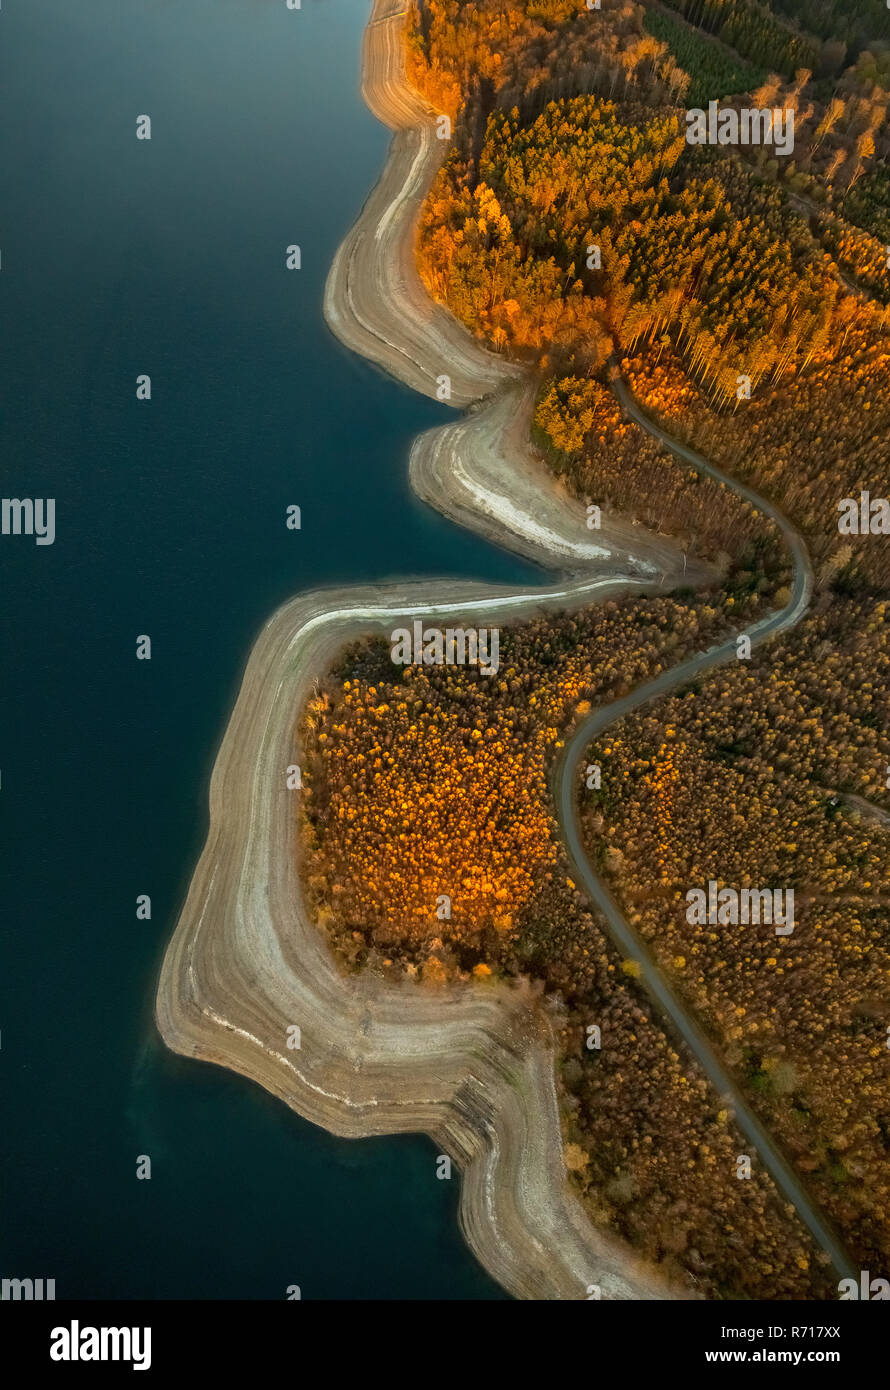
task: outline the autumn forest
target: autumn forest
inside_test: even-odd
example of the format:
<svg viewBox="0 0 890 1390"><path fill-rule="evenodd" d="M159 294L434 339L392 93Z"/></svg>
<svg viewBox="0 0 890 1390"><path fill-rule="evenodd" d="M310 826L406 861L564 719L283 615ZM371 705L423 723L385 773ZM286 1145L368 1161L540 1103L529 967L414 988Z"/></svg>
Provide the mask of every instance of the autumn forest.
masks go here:
<svg viewBox="0 0 890 1390"><path fill-rule="evenodd" d="M470 666L394 664L386 640L371 636L344 650L299 717L303 771L302 872L308 900L344 971L371 970L411 988L533 986L555 1032L566 1169L592 1220L630 1245L686 1291L712 1298L836 1298L837 1275L763 1169L739 1182L735 1157L745 1149L731 1110L656 1008L574 879L551 791L555 762L582 717L790 604L795 572L785 533L762 510L667 448L623 408L618 382L650 420L766 501L800 533L812 571L812 595L799 624L614 722L588 747L577 802L586 854L861 1268L890 1274L890 527L839 528L841 499L886 498L890 489L890 12L882 0L683 0L642 4L621 0L423 0L409 9L408 68L411 80L454 130L419 217L415 260L426 291L492 351L523 365L535 383L531 441L540 467L569 495L670 537L709 568L709 585L623 597L501 628L500 669L491 677ZM785 938L757 926L690 925L684 901L688 886L712 881L793 886L799 925ZM690 144L685 112L713 101L723 110L779 108L794 115L794 151L784 159L767 145ZM596 1051L585 1045L591 1020L605 1039Z"/></svg>

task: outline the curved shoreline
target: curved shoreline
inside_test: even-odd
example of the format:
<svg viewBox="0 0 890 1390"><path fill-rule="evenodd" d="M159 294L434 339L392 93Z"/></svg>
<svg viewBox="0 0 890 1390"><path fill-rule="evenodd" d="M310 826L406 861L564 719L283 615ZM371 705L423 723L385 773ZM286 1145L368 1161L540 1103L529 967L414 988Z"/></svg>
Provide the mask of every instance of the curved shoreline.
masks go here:
<svg viewBox="0 0 890 1390"><path fill-rule="evenodd" d="M555 483L534 451L529 437L536 385L531 380L523 386L510 386L450 424L427 431L415 439L408 464L411 487L423 500L458 523L533 561L565 574L612 574L617 569L660 584L700 586L717 579L717 569L696 557L686 559L677 543L604 509L598 530L587 530L585 507Z"/></svg>
<svg viewBox="0 0 890 1390"><path fill-rule="evenodd" d="M535 387L528 370L488 350L444 308L432 302L420 279L415 260L416 229L423 201L448 147L436 137L435 112L405 77L404 8L395 0L375 0L363 40L362 93L371 111L394 132L383 170L334 259L326 281L323 308L328 327L343 344L421 394L437 399L437 379L444 374L450 379L449 406L471 410L453 423L424 432L413 444L409 468L411 485L422 499L458 523L552 571L612 573L617 566L663 583L703 584L717 575L713 567L697 560L685 561L680 545L605 511L598 531L587 530L586 508L562 489L536 456L528 434Z"/></svg>
<svg viewBox="0 0 890 1390"><path fill-rule="evenodd" d="M657 1298L669 1295L659 1278L591 1225L566 1180L555 1086L553 1040L542 1010L519 988L471 985L444 990L341 974L300 898L297 825L299 794L286 791L285 770L295 757L295 714L335 652L356 633L387 630L395 619L441 614L480 619L496 610L520 619L548 606L569 607L637 586L599 579L581 581L521 597L479 585L450 585L440 598L427 585L316 592L290 601L267 623L255 645L213 770L210 793L210 831L162 969L156 1004L156 1020L166 1044L180 1053L229 1067L254 1080L313 1122L343 1137L424 1131L462 1167L460 1223L469 1244L488 1271L510 1292L524 1298L586 1298L589 1285L599 1285L604 1298ZM301 1029L301 1048L288 1051L287 1026Z"/></svg>
<svg viewBox="0 0 890 1390"><path fill-rule="evenodd" d="M363 98L375 117L394 132L383 171L334 258L325 287L323 309L327 324L344 345L422 394L437 398L437 376L449 375L452 405L462 408L520 378L523 370L484 348L447 311L432 302L421 283L414 259L414 232L424 198L447 149L447 142L436 139L435 112L406 78L404 47L405 7L399 0L375 0L363 39L361 81Z"/></svg>
<svg viewBox="0 0 890 1390"><path fill-rule="evenodd" d="M552 608L563 610L609 594L653 590L682 576L679 547L611 517L591 541L580 504L569 502L515 445L526 400L521 371L483 349L450 315L427 300L413 264L413 226L438 158L430 111L405 80L400 13L392 0L377 0L364 39L365 96L371 109L396 130L384 173L334 260L325 291L325 317L341 341L430 396L443 358L452 380L452 403L466 405L499 392L456 422L421 435L412 449L410 469L414 489L439 509L536 561L587 576L517 594L476 584L407 584L309 593L289 602L268 621L254 647L211 777L209 835L163 964L156 1005L158 1028L173 1050L238 1070L329 1131L349 1137L423 1130L462 1166L460 1225L479 1260L504 1287L519 1297L585 1298L592 1283L608 1298L676 1297L627 1247L597 1232L568 1186L556 1098L552 1034L542 1009L519 988L471 985L441 990L340 974L301 900L297 851L298 794L285 790L285 769L300 758L294 727L298 710L338 649L359 634L384 630L413 614L490 618L494 610L516 619ZM709 568L690 564L684 583L704 583ZM287 1049L287 1025L301 1028L301 1050Z"/></svg>
<svg viewBox="0 0 890 1390"><path fill-rule="evenodd" d="M598 553L579 557L588 575L517 595L477 584L435 583L317 592L299 596L273 615L256 641L212 772L208 836L161 970L155 1009L159 1031L172 1050L237 1070L279 1097L304 1117L344 1137L424 1131L461 1165L460 1225L477 1258L509 1292L525 1298L586 1298L592 1284L607 1298L661 1299L673 1294L628 1248L596 1231L569 1185L563 1162L552 1032L543 1010L516 988L474 984L444 991L342 975L302 903L298 867L298 796L285 788L285 769L300 758L295 727L298 712L335 653L350 639L412 616L531 616L551 606L563 610L607 595L653 589L666 581L659 568L631 557L622 572L616 550L597 545ZM377 0L364 40L365 96L373 111L398 128L382 177L334 261L325 292L325 317L341 339L423 391L438 374L421 365L447 350L454 399L467 402L523 373L481 349L447 313L430 305L413 267L413 223L436 159L425 106L404 79L401 15L391 0ZM479 529L545 565L567 557L552 547L551 527L517 537L495 516L481 519L472 511ZM464 440L489 423L484 410L457 422ZM562 538L573 545L585 517L580 505ZM287 1050L287 1025L301 1028L301 1049ZM671 567L659 541L657 559L680 574L678 547ZM436 452L444 433L435 429L422 437ZM355 261L369 256L357 281ZM405 332L405 348L391 346Z"/></svg>

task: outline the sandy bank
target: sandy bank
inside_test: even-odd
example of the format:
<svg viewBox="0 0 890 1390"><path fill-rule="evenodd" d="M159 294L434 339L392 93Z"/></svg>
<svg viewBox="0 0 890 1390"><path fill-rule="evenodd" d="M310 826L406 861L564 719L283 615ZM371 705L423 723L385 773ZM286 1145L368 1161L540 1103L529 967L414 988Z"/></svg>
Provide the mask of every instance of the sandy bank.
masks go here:
<svg viewBox="0 0 890 1390"><path fill-rule="evenodd" d="M363 45L362 88L365 101L379 120L395 131L384 170L334 259L325 288L324 311L329 327L345 345L425 395L436 397L437 378L444 373L450 380L452 406L463 407L520 377L520 369L482 347L446 310L432 303L421 283L414 259L415 232L423 200L449 144L436 138L435 112L406 80L404 53L405 6L394 0L375 0Z"/></svg>
<svg viewBox="0 0 890 1390"><path fill-rule="evenodd" d="M599 529L588 529L586 508L564 490L548 474L529 441L535 386L512 385L451 424L420 434L412 448L409 465L410 480L416 493L439 511L498 544L505 544L532 560L567 573L611 575L617 571L657 580L669 589L677 584L698 585L714 580L716 570L694 558L686 562L675 540L657 535L615 514L603 512Z"/></svg>
<svg viewBox="0 0 890 1390"><path fill-rule="evenodd" d="M419 614L472 621L518 619L548 607L575 607L630 586L590 579L520 597L476 585L423 586L319 592L295 598L271 618L254 647L211 779L209 835L162 969L156 1005L157 1023L168 1046L179 1052L232 1068L260 1083L305 1117L337 1134L354 1137L402 1131L424 1131L462 1167L460 1223L477 1257L510 1292L525 1298L586 1298L589 1284L599 1285L604 1298L663 1298L665 1290L621 1248L597 1234L569 1189L563 1166L553 1067L553 1043L545 1017L519 990L481 985L436 992L415 984L390 985L368 975L343 977L302 904L297 856L299 793L286 790L284 770L301 756L294 740L295 715L335 651L358 632L385 631ZM294 1023L302 1030L300 1050L287 1049L287 1028Z"/></svg>
<svg viewBox="0 0 890 1390"><path fill-rule="evenodd" d="M415 264L416 231L422 203L449 145L435 137L435 112L406 80L404 57L405 8L394 0L376 0L363 45L363 92L370 109L395 132L382 175L334 259L325 287L324 314L330 329L347 346L419 392L435 398L439 376L449 376L452 407L478 407L454 422L419 436L411 452L410 479L417 494L449 517L543 566L563 572L606 573L628 568L646 577L664 575L664 583L701 583L716 572L695 561L688 573L678 544L608 514L598 532L588 530L585 508L559 487L529 443L534 388L526 371L482 346L448 311L430 301Z"/></svg>
<svg viewBox="0 0 890 1390"><path fill-rule="evenodd" d="M585 576L518 595L474 585L434 584L311 593L298 597L273 616L257 639L213 770L208 838L162 968L155 1013L164 1040L176 1051L232 1068L256 1081L304 1116L338 1134L353 1137L403 1131L424 1131L461 1166L460 1224L480 1261L509 1290L520 1297L583 1298L594 1284L605 1298L659 1298L668 1292L625 1248L604 1238L592 1226L566 1183L554 1081L554 1047L546 1016L517 990L476 985L442 992L340 974L302 902L297 858L299 793L286 790L285 768L302 760L294 739L298 710L337 650L358 633L390 629L413 616L489 624L667 583L683 574L682 555L672 543L610 518L600 533L587 531L584 509L567 499L533 459L526 444L530 394L516 369L482 348L449 315L428 301L414 268L413 235L421 200L442 154L429 111L403 78L402 15L392 0L378 0L364 40L365 92L370 107L396 131L383 175L334 261L325 293L326 320L345 343L421 391L434 395L437 375L450 375L453 404L486 403L453 423L420 437L411 455L411 476L419 493L442 510L540 562ZM299 1051L286 1047L290 1024L302 1030Z"/></svg>

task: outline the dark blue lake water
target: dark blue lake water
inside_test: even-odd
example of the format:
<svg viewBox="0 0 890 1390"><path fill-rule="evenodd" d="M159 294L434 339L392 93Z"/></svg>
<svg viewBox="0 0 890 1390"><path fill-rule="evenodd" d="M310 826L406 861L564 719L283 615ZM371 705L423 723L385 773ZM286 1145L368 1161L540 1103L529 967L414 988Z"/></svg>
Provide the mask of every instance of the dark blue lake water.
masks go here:
<svg viewBox="0 0 890 1390"><path fill-rule="evenodd" d="M361 103L357 69L368 0L306 0L298 13L269 0L6 0L0 18L0 474L3 496L56 498L56 543L41 548L25 536L0 536L0 821L2 1172L0 1274L55 1278L57 1297L282 1298L292 1282L308 1297L483 1298L500 1294L464 1247L456 1224L457 1184L435 1180L433 1146L421 1137L345 1143L310 1126L242 1078L167 1054L154 1031L151 1008L159 964L206 833L209 771L254 636L272 610L296 591L319 585L426 573L522 583L539 575L442 519L410 495L405 471L411 437L448 415L343 351L322 324L322 287L333 254L380 170L389 137ZM300 243L303 270L285 270L285 247ZM136 636L152 636L152 662L136 661ZM152 921L136 921L136 896L152 895ZM136 401L136 377L151 374L152 401ZM152 1181L136 1181L136 1156L152 1157ZM302 531L285 529L285 508L302 506ZM152 117L152 141L135 139L140 114Z"/></svg>

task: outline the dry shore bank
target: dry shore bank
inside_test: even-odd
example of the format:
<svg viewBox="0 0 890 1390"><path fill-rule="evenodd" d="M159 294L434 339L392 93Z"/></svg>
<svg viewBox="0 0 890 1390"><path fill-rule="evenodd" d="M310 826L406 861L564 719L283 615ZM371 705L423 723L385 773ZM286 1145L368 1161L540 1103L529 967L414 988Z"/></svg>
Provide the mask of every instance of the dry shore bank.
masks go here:
<svg viewBox="0 0 890 1390"><path fill-rule="evenodd" d="M595 1231L566 1183L555 1088L553 1041L543 1012L518 989L472 985L444 991L341 974L301 900L297 848L300 793L285 788L286 768L300 758L293 731L296 713L342 643L361 632L386 631L416 615L472 621L517 620L550 605L572 608L631 586L589 579L520 597L477 585L401 586L366 591L321 591L294 599L270 619L254 647L211 778L209 835L162 969L156 1005L157 1024L168 1046L181 1053L229 1067L257 1081L305 1117L337 1134L354 1137L405 1131L425 1131L461 1168L460 1221L467 1239L480 1261L508 1291L525 1298L586 1298L589 1285L598 1285L604 1298L664 1298L664 1287L622 1248ZM287 1048L288 1026L300 1028L300 1050Z"/></svg>
<svg viewBox="0 0 890 1390"><path fill-rule="evenodd" d="M440 376L449 377L451 407L476 407L455 422L420 435L411 451L410 478L415 491L438 510L490 540L547 567L574 572L613 572L616 567L671 582L700 583L714 574L710 568L694 561L687 574L681 548L674 542L605 512L600 530L588 531L585 507L557 485L531 445L528 433L535 388L528 371L483 347L448 311L430 301L415 264L416 231L422 203L449 145L436 137L435 112L406 78L404 47L405 6L396 0L376 0L363 43L362 92L369 107L394 133L383 172L333 261L324 290L324 317L342 343L417 391L435 399Z"/></svg>
<svg viewBox="0 0 890 1390"><path fill-rule="evenodd" d="M544 1012L518 989L476 985L442 991L340 973L301 899L298 856L299 793L286 790L286 768L301 761L295 731L298 710L336 652L357 634L389 630L414 616L491 624L669 583L683 573L679 548L612 518L597 532L587 531L583 509L548 480L527 449L528 392L517 369L480 347L447 313L429 303L413 265L413 231L419 206L441 156L428 109L404 80L402 14L392 0L377 0L364 40L364 90L370 107L396 131L383 175L334 261L324 299L327 321L344 342L428 395L441 371L451 376L453 405L491 399L454 423L420 436L411 455L411 476L417 491L441 509L543 564L580 575L518 596L478 585L427 583L302 594L272 616L256 642L213 770L208 837L162 968L156 1004L157 1023L168 1046L181 1053L229 1067L256 1081L307 1118L345 1137L422 1130L461 1165L461 1227L480 1261L508 1291L525 1298L586 1298L592 1284L607 1298L663 1298L671 1294L626 1248L595 1231L566 1181L555 1088L553 1039ZM288 1026L300 1028L300 1050L287 1048ZM705 573L690 565L687 584Z"/></svg>

